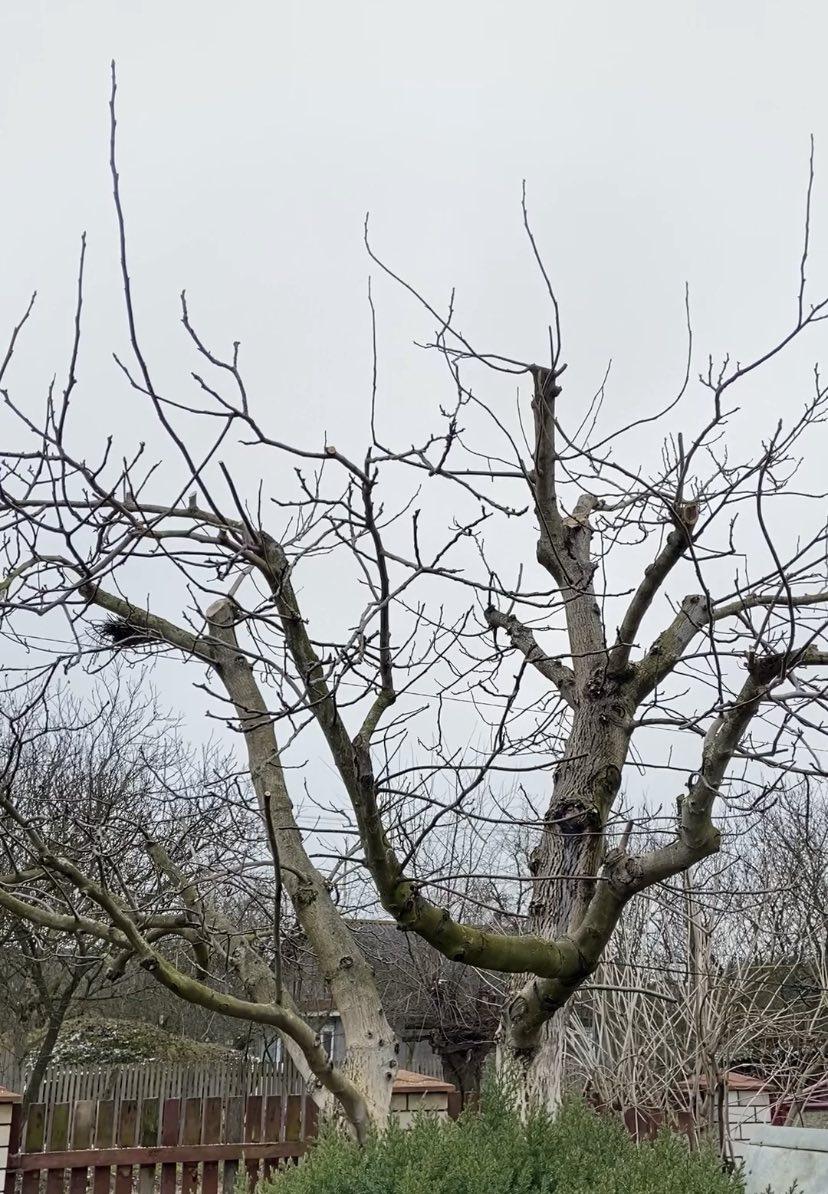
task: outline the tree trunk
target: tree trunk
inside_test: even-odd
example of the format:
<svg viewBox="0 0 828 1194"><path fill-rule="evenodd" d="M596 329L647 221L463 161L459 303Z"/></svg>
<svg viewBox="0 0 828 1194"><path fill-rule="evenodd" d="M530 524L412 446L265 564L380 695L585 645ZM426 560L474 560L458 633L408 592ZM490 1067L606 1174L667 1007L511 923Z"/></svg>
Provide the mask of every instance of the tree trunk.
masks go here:
<svg viewBox="0 0 828 1194"><path fill-rule="evenodd" d="M465 1049L441 1050L439 1054L442 1064L444 1080L455 1085L462 1095L478 1094L481 1090L483 1067L492 1047L489 1044L475 1044Z"/></svg>
<svg viewBox="0 0 828 1194"><path fill-rule="evenodd" d="M77 978L73 978L55 1002L49 1009L45 1034L38 1050L34 1065L29 1075L22 1098L22 1110L24 1117L32 1103L36 1102L46 1070L50 1063L59 1034L78 982Z"/></svg>
<svg viewBox="0 0 828 1194"><path fill-rule="evenodd" d="M300 925L311 945L320 973L330 991L341 1019L346 1045L344 1071L355 1083L364 1097L369 1121L378 1128L384 1127L388 1118L399 1045L383 1011L373 971L341 913L335 906L328 885L307 854L286 785L272 720L249 661L238 649L235 634L236 609L230 600L220 599L207 610L207 621L215 640L227 648L220 654L218 672L234 705L247 748L250 776L265 820L278 851L273 863L283 872L282 881ZM288 993L278 990L277 1003Z"/></svg>
<svg viewBox="0 0 828 1194"><path fill-rule="evenodd" d="M595 880L604 850L604 829L620 785L621 773L629 741L627 710L613 691L608 681L603 682L610 691L591 698L586 696L576 709L564 756L555 771L553 790L540 840L530 859L530 869L537 877L529 910L528 931L551 939L571 931L582 921L595 889Z"/></svg>
<svg viewBox="0 0 828 1194"><path fill-rule="evenodd" d="M529 866L535 880L526 931L548 940L564 938L582 923L593 896L605 846L604 830L619 788L630 735L630 713L617 686L598 667L577 698L565 753L555 772L553 790L539 842L531 854ZM554 1114L560 1105L564 1084L567 997L590 973L587 967L573 986L549 995L541 980L517 977L501 1023L500 1068L516 1095L516 1099L523 1115L533 1107Z"/></svg>
<svg viewBox="0 0 828 1194"><path fill-rule="evenodd" d="M389 1057L387 1042L369 1043L369 1047L348 1047L346 1039L346 1055L338 1067L358 1087L368 1105L370 1122L374 1128L381 1129L387 1124L394 1077L389 1080L389 1073L396 1074L396 1063L394 1053ZM299 1072L308 1084L317 1109L320 1122L345 1122L341 1108L328 1090L318 1084L299 1047L289 1037L283 1037L284 1047Z"/></svg>
<svg viewBox="0 0 828 1194"><path fill-rule="evenodd" d="M531 1113L537 1111L554 1116L559 1109L564 1092L565 1060L565 1034L568 1009L563 1006L542 1026L537 1046L523 1057L512 1050L499 1055L500 1074L507 1088L514 1097L515 1105L524 1119Z"/></svg>

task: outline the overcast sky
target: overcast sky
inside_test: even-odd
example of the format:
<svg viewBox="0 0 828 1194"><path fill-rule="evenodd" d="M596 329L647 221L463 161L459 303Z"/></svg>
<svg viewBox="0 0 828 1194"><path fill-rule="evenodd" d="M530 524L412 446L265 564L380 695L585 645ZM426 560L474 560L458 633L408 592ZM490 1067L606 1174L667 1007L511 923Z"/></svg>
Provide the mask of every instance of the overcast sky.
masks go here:
<svg viewBox="0 0 828 1194"><path fill-rule="evenodd" d="M243 340L253 382L298 398L307 417L334 426L364 394L367 348L362 218L370 208L377 248L438 298L457 285L463 325L519 355L540 356L547 313L520 229L519 184L527 178L532 214L563 302L572 384L588 387L613 357L619 396L647 402L681 373L682 287L689 280L700 345L746 354L788 319L797 279L808 135L813 131L828 163L823 72L828 16L818 3L492 3L301 3L125 2L6 0L2 6L0 93L3 167L0 313L7 323L34 286L41 291L43 315L66 319L79 232L90 235L90 282L112 274L113 223L106 171L108 65L114 55L120 72L120 150L140 318L160 360L176 340L177 292L185 285L210 332ZM380 296L381 331L389 354L422 329L414 314L389 293ZM825 259L827 186L818 195L814 262ZM89 317L108 318L112 297L100 286ZM60 345L50 331L42 336L44 375ZM121 312L113 311L113 347L123 344ZM332 366L342 381L335 405L329 393Z"/></svg>
<svg viewBox="0 0 828 1194"><path fill-rule="evenodd" d="M675 391L684 369L684 284L688 281L699 353L749 358L790 327L797 293L809 134L816 136L817 163L811 284L828 286L828 117L823 74L828 15L816 2L496 2L492 0L296 2L5 0L0 8L0 116L1 122L0 329L10 328L35 287L41 298L15 384L37 402L53 372L65 371L80 232L89 234L86 340L80 370L81 434L114 432L125 446L147 432L147 409L119 383L109 353L126 350L107 165L109 60L118 60L120 153L139 325L164 385L179 384L191 364L178 325L178 293L186 286L196 320L217 347L240 338L252 400L285 435L319 447L324 428L336 443L360 443L366 420L371 361L362 219L370 208L374 245L394 266L441 303L456 285L461 326L488 348L524 359L543 358L548 309L520 227L520 180L526 179L532 216L562 303L568 373L565 401L580 409L613 359L611 396L615 411L647 413ZM383 416L404 441L441 399L411 344L434 329L407 296L386 285L377 287ZM792 361L752 387L749 425L765 429L800 405L823 331Z"/></svg>

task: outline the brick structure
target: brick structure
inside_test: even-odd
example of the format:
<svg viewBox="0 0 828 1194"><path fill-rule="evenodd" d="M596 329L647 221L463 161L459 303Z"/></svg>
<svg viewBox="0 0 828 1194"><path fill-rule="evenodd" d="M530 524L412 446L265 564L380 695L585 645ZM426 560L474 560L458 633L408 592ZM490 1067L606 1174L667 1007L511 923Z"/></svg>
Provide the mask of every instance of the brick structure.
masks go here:
<svg viewBox="0 0 828 1194"><path fill-rule="evenodd" d="M424 1075L402 1069L396 1074L391 1101L391 1113L402 1128L410 1127L415 1115L419 1112L447 1119L449 1112L449 1097L455 1093L455 1088L452 1084Z"/></svg>

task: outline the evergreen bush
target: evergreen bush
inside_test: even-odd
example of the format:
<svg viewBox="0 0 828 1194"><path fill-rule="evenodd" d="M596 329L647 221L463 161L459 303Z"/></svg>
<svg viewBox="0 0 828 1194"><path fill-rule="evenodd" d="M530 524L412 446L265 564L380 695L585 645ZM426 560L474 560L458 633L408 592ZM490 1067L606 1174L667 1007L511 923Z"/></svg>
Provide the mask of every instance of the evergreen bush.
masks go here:
<svg viewBox="0 0 828 1194"><path fill-rule="evenodd" d="M743 1186L738 1177L724 1173L713 1151L690 1152L684 1139L666 1132L650 1143L636 1145L620 1125L591 1111L581 1101L569 1100L555 1119L537 1113L525 1124L518 1118L508 1097L495 1087L487 1088L478 1111L464 1113L456 1122L421 1115L407 1132L394 1125L361 1148L335 1129L324 1131L302 1165L274 1176L263 1194L742 1194Z"/></svg>

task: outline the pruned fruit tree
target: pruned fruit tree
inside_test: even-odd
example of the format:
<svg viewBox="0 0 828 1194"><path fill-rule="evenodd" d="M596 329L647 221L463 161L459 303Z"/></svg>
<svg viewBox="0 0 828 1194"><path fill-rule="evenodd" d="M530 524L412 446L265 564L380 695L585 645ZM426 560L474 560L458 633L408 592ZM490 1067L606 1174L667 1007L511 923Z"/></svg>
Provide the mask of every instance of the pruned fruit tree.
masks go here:
<svg viewBox="0 0 828 1194"><path fill-rule="evenodd" d="M824 457L828 392L817 369L808 393L780 385L776 418L758 432L749 416L752 387L820 331L828 300L808 298L810 185L803 251L794 266L790 322L750 359L697 360L688 300L684 383L638 417L625 416L604 383L589 401L567 383L566 342L556 294L523 203L528 262L544 283L549 327L532 361L481 346L459 328L453 304L442 310L365 246L375 276L365 324L376 348L364 395L342 394L331 361L329 402L354 409L350 443L282 439L282 412L302 395L279 393L277 366L264 396L247 384L238 344L216 346L181 295L181 350L192 357L189 387L162 385L141 331L139 281L128 270L127 199L117 170L113 73L110 171L129 356L117 358L124 393L145 410L145 441L114 451L104 416L80 418L86 243L82 247L69 363L43 399L12 383L13 363L33 345L38 311L32 302L10 334L0 372L5 404L0 490L2 632L8 649L6 753L0 798L4 829L2 908L51 932L83 936L122 967L137 964L185 1001L277 1029L323 1101L336 1102L359 1136L386 1117L398 1053L371 967L351 931L341 876L358 876L363 908L390 919L453 964L506 975L496 1054L525 1100L554 1108L560 1095L561 1009L600 963L627 902L737 841L743 818L758 818L779 789L820 775L828 666L825 505L814 464ZM148 837L145 864L157 882L139 897L100 857L115 848L102 833L95 856L17 804L15 765L48 732L51 693L136 661L193 678L190 703L237 748L235 787L255 793L260 842L247 861L272 870L275 924L247 924L225 906L198 849L175 859ZM404 288L433 331L427 345L441 379L437 395L412 394L420 415L434 410L433 429L413 443L387 434L376 331L378 285ZM345 1060L333 1063L278 966L281 905L311 949L345 1033ZM342 830L320 837L307 805L315 799L336 809ZM216 978L210 955L231 958L240 986ZM463 857L451 849L462 824ZM518 894L498 908L496 892Z"/></svg>

